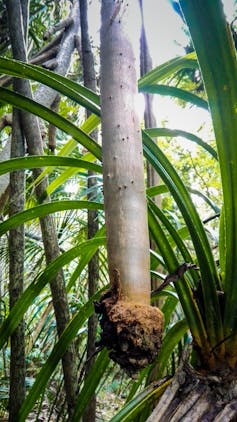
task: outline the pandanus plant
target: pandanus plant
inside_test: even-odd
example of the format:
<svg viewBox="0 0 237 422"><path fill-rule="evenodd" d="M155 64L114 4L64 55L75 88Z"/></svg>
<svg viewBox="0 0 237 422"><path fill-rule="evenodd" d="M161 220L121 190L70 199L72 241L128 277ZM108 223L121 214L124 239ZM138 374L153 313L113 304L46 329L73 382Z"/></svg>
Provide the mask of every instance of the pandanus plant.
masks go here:
<svg viewBox="0 0 237 422"><path fill-rule="evenodd" d="M226 21L221 1L180 0L181 10L189 28L196 53L212 118L220 168L223 194L223 206L221 211L219 249L219 261L215 262L206 234L183 183L160 150L153 146L153 163L169 188L181 211L190 233L200 270L200 279L191 277L187 281L183 280L175 284L192 337L191 353L193 366L187 365L187 356L170 385L147 421L192 420L234 420L237 414L236 401L236 366L237 360L236 327L236 245L237 199L235 186L237 166L236 156L237 152L236 141L237 120L236 116L237 92L236 86L237 76L236 52L229 24ZM156 208L151 204L151 224L154 234L163 233L154 226L154 222L162 221L174 240L183 257L189 258L181 239ZM156 236L157 244L162 251L170 251L170 256L164 255L168 266L172 267L175 263L174 254L165 238ZM155 70L143 80L143 90L150 82L149 92L157 90ZM151 146L148 133L144 137L145 144ZM162 367L161 357L157 357L160 367ZM165 356L162 349L160 355ZM156 131L150 132L153 136ZM163 345L167 342L164 338Z"/></svg>
<svg viewBox="0 0 237 422"><path fill-rule="evenodd" d="M132 400L140 382L150 371L143 370L139 381L133 386L129 396L130 401L112 421L137 420L139 413L142 421L147 419L151 402L164 394L150 420L169 420L175 416L176 409L173 403L179 404L179 417L200 415L204 417L210 411L220 419L236 417L236 309L237 305L236 280L236 219L237 199L235 185L237 177L236 144L237 122L236 115L237 93L236 89L237 71L235 49L220 1L204 0L180 1L192 37L205 86L209 108L212 116L223 188L223 207L220 223L219 270L214 259L203 224L184 184L165 155L153 141L151 137L182 135L201 145L216 159L216 151L197 137L186 132L172 131L162 128L151 128L143 132L143 150L146 157L160 175L165 185L148 191L148 218L150 233L156 243L158 254L154 254L170 273L174 272L181 260L187 262L194 260L200 269L200 274L192 272L180 280L176 278L175 285L164 293L168 296L163 308L167 325L179 300L185 317L166 330L157 358L155 370L158 379L164 374L169 357L177 344L189 330L192 335L191 349L195 370L184 371L176 377L163 383L159 381ZM111 288L98 303L103 328L102 343L113 349L112 359L122 364L129 373L134 373L154 356L153 351L159 347L162 317L158 310L154 344L149 352L149 331L142 331L142 324L130 309L149 309L148 264L148 248L142 167L142 155L139 129L132 104L136 91L134 85L133 62L123 60L127 53L110 40L113 33L123 34L120 28L126 15L126 7L114 2L104 1L105 39L110 50L107 70L104 62L105 50L102 37L102 72L106 72L102 84L103 155L104 188L108 253ZM7 90L1 89L1 100L35 113L56 125L71 135L91 152L96 158L101 159L101 150L85 132L89 133L99 122L100 109L98 96L77 84L44 70L7 60L0 59L1 72L20 77L24 76L44 82L91 110L95 114L83 126L84 131L47 109ZM80 270L104 241L101 231L96 238L85 245L81 245L67 252L43 271L29 286L2 325L0 332L0 342L2 346L34 299L47 283L62 266L79 255L83 256ZM35 402L39 398L65 349L89 315L93 312L92 299L78 313L68 326L43 367L22 408L20 420L24 420ZM178 88L158 84L182 68L197 69L196 53L192 53L182 58L176 58L153 70L139 81L138 87L142 92L171 94L205 108L208 104L204 99ZM0 164L0 171L4 173L13 169L60 165L76 169L85 167L100 173L102 166L89 162L86 158L79 160L58 156L54 157L26 158ZM182 236L170 223L165 214L152 202L152 194L169 190L181 212L195 252L195 257L191 256ZM108 362L104 350L98 357L94 369L88 377L80 394L74 420L78 420L95 389ZM0 226L0 233L4 233L10 228L41 215L68 207L81 207L86 205L70 203L40 205L3 222ZM124 314L135 328L131 333L126 330L121 318ZM134 335L137 330L145 349L140 347ZM126 206L127 191L132 198L131 209ZM120 72L125 67L127 71L125 81L120 78ZM125 143L126 147L120 149L127 154L119 156L117 148ZM136 232L133 223L139 213L139 225ZM109 344L106 332L108 326L113 339ZM140 353L134 356L131 347L132 342ZM76 141L69 141L68 150L72 151ZM129 267L126 271L121 263L121 256ZM87 204L87 207L101 208L101 204ZM217 392L222 394L222 402L216 400ZM130 218L130 224L125 226L125 216ZM125 238L129 239L129 248L125 248ZM110 197L115 197L115 203L109 204ZM143 362L144 350L149 359ZM108 121L106 121L105 110L109 110ZM140 266L140 253L145 259ZM190 388L190 382L196 385L197 389ZM124 120L120 111L126 109ZM118 100L116 114L113 106ZM116 55L112 61L110 56L115 51ZM125 49L130 49L130 44L126 42ZM139 168L136 178L133 173ZM121 348L118 344L121 335ZM113 84L113 90L108 88Z"/></svg>

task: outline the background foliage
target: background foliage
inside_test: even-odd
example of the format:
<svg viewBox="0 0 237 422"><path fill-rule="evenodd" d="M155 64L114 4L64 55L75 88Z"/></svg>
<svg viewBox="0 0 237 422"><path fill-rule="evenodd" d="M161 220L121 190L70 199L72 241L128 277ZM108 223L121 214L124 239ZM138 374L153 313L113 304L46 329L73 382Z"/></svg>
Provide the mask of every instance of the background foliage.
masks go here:
<svg viewBox="0 0 237 422"><path fill-rule="evenodd" d="M161 281L185 261L197 264L200 270L190 270L180 280L158 293L153 292L151 300L158 300L165 317L165 327L162 347L155 363L141 372L137 380L132 381L110 360L105 350L99 352L91 372L85 378L84 367L86 359L87 321L94 311L93 303L108 284L103 207L103 189L100 145L95 143L90 135L100 124L99 93L93 93L82 86L81 63L75 53L68 77L59 76L44 68L14 62L11 58L10 43L6 25L2 26L0 36L0 73L10 76L28 77L35 91L40 82L54 88L62 95L57 112L14 93L2 77L0 118L11 112L12 106L31 111L45 121L45 133L44 156L8 160L0 162L0 176L14 169L26 168L26 210L8 219L8 202L1 201L0 246L0 342L1 346L0 367L0 398L2 417L6 412L8 399L10 350L9 337L24 315L26 328L27 395L20 412L20 420L44 414L45 420L65 420L66 414L60 360L70 341L75 340L79 358L78 375L78 397L73 421L79 420L95 391L98 399L98 420L145 420L149 414L150 404L161 395L178 367L184 348L193 341L202 351L202 359L209 355L211 349L223 340L223 325L226 337L234 328L234 313L226 311L224 322L217 291L224 288L229 310L236 299L236 287L229 275L229 264L233 272L235 267L235 242L233 238L236 228L234 184L236 168L230 165L237 149L233 137L225 144L227 130L221 134L215 123L222 114L221 127L230 117L230 110L237 97L234 91L228 107L214 83L217 79L220 86L225 80L225 70L207 81L204 91L201 76L195 78L199 69L195 52L189 53L161 65L137 81L140 92L172 96L180 107L198 112L198 107L207 108L208 99L214 123L215 135L211 124L206 133L203 127L195 134L169 129L164 121L162 127L143 130L144 157L149 161L161 178L161 184L147 189L150 234L155 246L151 251L151 274ZM25 261L25 291L9 313L8 296L8 230L25 223L26 240ZM29 35L29 60L47 44L41 35L67 15L68 2L31 1ZM51 296L48 283L62 266L64 270L71 320L61 337L57 339ZM38 218L50 213L54 216L61 253L51 264L46 264ZM212 27L209 21L203 23L203 27L212 29L214 46L218 40L219 59L229 67L231 88L236 81L230 57L233 52L232 40L227 44L225 32L218 38L220 27ZM35 197L36 182L32 177L31 168L43 167L49 179L48 191L51 195L52 203L39 204ZM99 249L100 280L97 293L90 299L87 294L87 264ZM87 240L87 209L98 210L99 230L93 239ZM230 230L225 233L224 222L219 233L221 212L224 199L225 212L232 210ZM88 198L88 169L96 173L97 185L89 202ZM50 125L56 126L56 146L53 154L47 143ZM10 126L6 124L0 132L1 150L9 142ZM210 71L206 52L201 50L199 61L203 73ZM193 292L200 287L200 277L203 296L201 301L194 300ZM195 28L195 16L187 9L187 22ZM0 2L0 20L6 22L4 2ZM210 99L214 94L220 107L215 113ZM222 22L218 10L209 12ZM203 44L196 34L195 48ZM162 205L158 208L153 199L158 196ZM226 246L219 250L219 235ZM85 118L85 108L93 113L89 118ZM104 404L109 396L110 404L104 411ZM226 261L226 247L231 257ZM228 161L228 172L222 171ZM235 345L235 337L227 349ZM165 376L164 384L158 383ZM219 354L226 355L222 349ZM223 263L220 270L219 261Z"/></svg>

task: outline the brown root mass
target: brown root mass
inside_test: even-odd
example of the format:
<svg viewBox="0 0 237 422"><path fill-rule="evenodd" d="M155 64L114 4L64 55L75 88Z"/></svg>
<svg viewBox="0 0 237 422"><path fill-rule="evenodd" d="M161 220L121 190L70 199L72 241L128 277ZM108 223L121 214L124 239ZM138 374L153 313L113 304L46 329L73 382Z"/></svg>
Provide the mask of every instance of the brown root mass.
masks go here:
<svg viewBox="0 0 237 422"><path fill-rule="evenodd" d="M138 372L152 362L156 356L160 348L163 329L163 314L158 308L150 306L119 300L115 303L109 296L99 302L95 303L96 312L100 315L100 324L102 329L101 338L97 345L102 347L104 346L109 350L111 359L118 363L130 376L134 376Z"/></svg>

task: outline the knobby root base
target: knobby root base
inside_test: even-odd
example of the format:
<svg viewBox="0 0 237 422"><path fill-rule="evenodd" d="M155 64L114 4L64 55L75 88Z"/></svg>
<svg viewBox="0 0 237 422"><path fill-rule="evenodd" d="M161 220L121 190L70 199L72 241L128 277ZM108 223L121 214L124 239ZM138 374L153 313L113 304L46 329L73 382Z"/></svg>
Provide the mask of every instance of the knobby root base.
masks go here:
<svg viewBox="0 0 237 422"><path fill-rule="evenodd" d="M100 324L102 329L100 342L96 342L98 346L104 346L109 350L111 359L118 363L128 374L133 377L143 368L152 362L156 356L160 348L164 321L162 312L158 308L150 306L119 300L115 304L111 298L106 298L95 304L96 311L100 316Z"/></svg>

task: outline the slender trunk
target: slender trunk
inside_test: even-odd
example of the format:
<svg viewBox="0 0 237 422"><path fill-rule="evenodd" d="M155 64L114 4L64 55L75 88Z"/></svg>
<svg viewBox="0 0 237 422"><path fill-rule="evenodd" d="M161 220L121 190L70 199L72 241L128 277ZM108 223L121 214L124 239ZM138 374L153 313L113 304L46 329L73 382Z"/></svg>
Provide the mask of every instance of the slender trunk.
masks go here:
<svg viewBox="0 0 237 422"><path fill-rule="evenodd" d="M134 52L129 34L129 27L135 29L133 15L135 5L130 2L115 2L111 0L102 1L101 54L101 103L102 115L104 198L109 272L111 287L111 292L102 298L102 309L98 309L105 317L101 320L103 329L101 343L112 349L110 356L131 374L138 371L152 361L158 350L163 323L162 313L156 308L149 306L150 300L149 244L144 177L143 155L140 124L136 113L137 81ZM136 27L138 36L140 29Z"/></svg>
<svg viewBox="0 0 237 422"><path fill-rule="evenodd" d="M62 75L66 75L68 71L70 65L73 52L75 48L75 37L78 33L80 20L79 15L79 0L74 0L72 1L68 1L69 5L71 2L71 10L69 18L73 20L72 24L65 29L58 49L58 53L55 58L55 63L54 72ZM39 85L34 95L34 99L38 102L42 104L47 107L51 107L58 93L51 88L43 85Z"/></svg>
<svg viewBox="0 0 237 422"><path fill-rule="evenodd" d="M87 0L80 0L80 13L81 35L81 56L82 60L84 85L90 89L96 92L96 77L94 65L94 59L89 36L87 6ZM95 315L93 314L88 321L87 353L87 362L85 366L85 376L88 374L95 361L95 346L97 321ZM88 264L88 297L90 298L96 291L99 279L99 254L97 252ZM94 210L88 210L88 239L93 238L98 230L98 213ZM87 422L88 421L92 422L96 420L96 395L94 395L90 401L83 415L83 421ZM97 195L97 180L94 176L93 172L88 172L88 188L89 192L88 196L88 200L93 200ZM98 138L98 134L96 130L91 134L95 140ZM87 112L87 116L88 118L91 112Z"/></svg>
<svg viewBox="0 0 237 422"><path fill-rule="evenodd" d="M136 111L137 81L135 65L135 59L131 43L125 33L128 10L132 5L124 5L120 2L115 4L111 1L102 1L101 59L101 96L102 118L103 148L104 193L108 254L108 262L110 279L113 284L114 272L118 270L121 283L123 297L138 303L150 304L149 246L145 192L143 158L140 126Z"/></svg>
<svg viewBox="0 0 237 422"><path fill-rule="evenodd" d="M70 319L70 314L64 280L63 271L60 271L55 278L50 284L54 309L56 319L58 336L60 336ZM73 343L64 355L62 359L66 396L69 416L72 415L76 399L77 381L77 372L76 355ZM21 117L22 125L26 139L28 150L30 155L43 155L43 145L38 120L35 116L21 111ZM12 33L12 44L18 53L17 58L23 61L27 61L25 45L24 44L23 29L21 25L17 24L16 20L17 10L20 17L21 6L19 1L12 0L8 0L9 20L9 28ZM40 219L40 222L47 264L60 255L56 231L53 219L50 214ZM32 93L29 81L24 80L20 80L18 90L20 92L27 97L32 98ZM48 184L47 180L45 177L41 183L37 185L36 192L36 196L40 201ZM41 172L40 168L33 171L34 178L37 178ZM45 201L51 201L48 196Z"/></svg>
<svg viewBox="0 0 237 422"><path fill-rule="evenodd" d="M140 71L141 77L152 69L152 60L149 51L145 28L143 9L143 1L139 0L140 8L141 11L142 23L140 41ZM156 120L153 109L153 95L149 94L144 94L145 104L144 118L145 128L151 128L156 127ZM159 184L159 178L157 173L151 164L147 162L146 166L147 168L147 187L155 186Z"/></svg>
<svg viewBox="0 0 237 422"><path fill-rule="evenodd" d="M54 59L56 65L53 72L66 75L70 64L75 45L75 35L76 37L79 29L79 0L74 0L70 11L68 20L72 19L73 20L72 24L62 31L51 41L45 46L41 50L30 62L36 64L40 64L44 63L50 59ZM44 85L39 85L39 86L34 93L34 100L46 106L51 107L58 95L56 91ZM9 174L0 176L0 210L3 208L8 199ZM25 36L27 36L27 27L25 23L28 10L27 4L28 0L22 0L21 4L23 9L23 29L25 32ZM4 149L0 154L0 162L10 158L10 148L7 144ZM0 78L0 86L7 86L12 83L12 78L4 76ZM56 1L55 9L55 13L58 13L60 6ZM42 122L40 123L45 132ZM21 48L18 54L22 53ZM69 0L68 3L72 3Z"/></svg>
<svg viewBox="0 0 237 422"><path fill-rule="evenodd" d="M149 50L145 27L143 8L143 1L139 0L142 22L141 28L140 43L140 75L143 76L152 69L152 60L150 55ZM155 117L153 109L153 94L144 94L145 105L144 118L144 124L145 128L153 128L157 126ZM157 186L160 183L158 174L153 167L147 160L146 164L147 180L147 187ZM151 277L151 289L154 290L159 286L159 280L155 277ZM156 196L154 199L155 203L159 206L161 205L160 197ZM153 251L156 247L155 244L151 238L150 240L150 246ZM157 300L154 305L158 306L162 304L161 300Z"/></svg>
<svg viewBox="0 0 237 422"><path fill-rule="evenodd" d="M8 199L9 195L9 182L10 178L9 173L7 173L5 174L0 176L0 211L2 211ZM2 162L10 158L10 141L8 141L8 142L4 147L0 153L0 162Z"/></svg>
<svg viewBox="0 0 237 422"><path fill-rule="evenodd" d="M9 413L9 421L13 422L17 420L17 415L25 397L25 338L24 321L22 320L12 335L10 340L11 346L10 373ZM12 308L17 300L22 294L24 286L24 226L22 225L9 231L9 290L10 308ZM15 171L10 174L9 201L9 216L16 214L24 209L25 195L25 180L24 171ZM20 114L18 110L13 110L13 120L11 146L11 158L24 156L24 137L20 122ZM17 84L15 81L14 87L15 89Z"/></svg>
<svg viewBox="0 0 237 422"><path fill-rule="evenodd" d="M148 43L146 34L144 17L143 8L143 0L139 0L139 4L140 8L142 24L141 26L140 45L140 73L141 77L151 70L152 70L152 60L149 51ZM153 128L157 126L153 108L153 95L149 94L144 94L145 105L144 116L144 124L145 128ZM159 177L153 166L146 160L147 185L148 189L150 187L160 185ZM151 290L156 290L160 283L156 277L151 277ZM156 377L156 372L155 367L151 372L149 376L148 383L155 381ZM155 306L161 307L162 299L158 299L152 304ZM155 250L156 248L155 242L150 238L150 246L152 250ZM154 200L157 205L160 206L161 202L159 197L155 197ZM157 268L158 272L160 270Z"/></svg>
<svg viewBox="0 0 237 422"><path fill-rule="evenodd" d="M10 340L11 348L10 371L9 413L9 421L13 422L17 420L18 414L25 397L25 377L26 373L25 362L25 337L24 320L22 320L12 335ZM24 248L25 244L24 237L24 226L22 225L9 231L9 290L10 310L23 292L24 284ZM24 171L15 171L10 174L9 197L9 216L13 215L24 210L25 200L25 176ZM11 158L17 157L21 157L25 155L25 141L24 134L22 129L20 112L14 108L13 112L11 146ZM23 29L23 22L26 36L28 24L28 1L23 0L20 4L15 15L16 23ZM13 57L19 58L20 53L24 47L24 36L23 39L23 45L18 42L17 49L14 40L16 35L14 29L10 30ZM15 79L13 83L13 87L15 91L19 91L19 80ZM11 14L9 2L6 2L8 16L9 22L11 18Z"/></svg>

